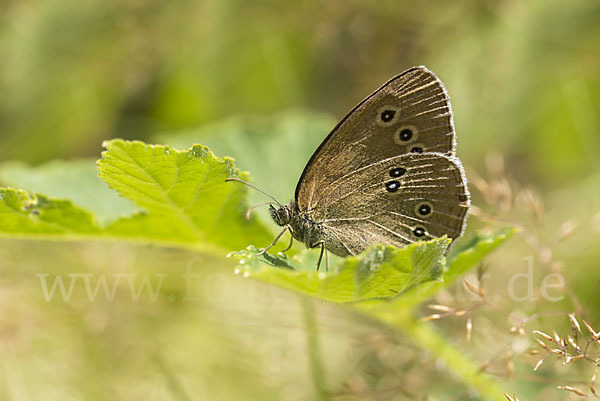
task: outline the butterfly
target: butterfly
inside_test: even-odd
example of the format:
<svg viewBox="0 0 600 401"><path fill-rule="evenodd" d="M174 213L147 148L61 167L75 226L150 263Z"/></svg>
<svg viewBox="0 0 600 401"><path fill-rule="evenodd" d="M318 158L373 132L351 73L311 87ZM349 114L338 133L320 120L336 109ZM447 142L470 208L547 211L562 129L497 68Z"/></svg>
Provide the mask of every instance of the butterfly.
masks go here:
<svg viewBox="0 0 600 401"><path fill-rule="evenodd" d="M284 228L264 252L271 248L286 231L291 232L290 248L294 239L302 242L309 248L320 248L318 271L325 249L341 257L358 254L371 244L379 243L400 247L418 241L446 236L454 240L463 233L470 204L470 199L463 167L455 152L456 144L452 110L446 90L437 76L424 66L411 68L394 77L361 102L342 119L315 151L302 172L295 191L295 200L285 206L278 202L270 204L270 213L275 223Z"/></svg>

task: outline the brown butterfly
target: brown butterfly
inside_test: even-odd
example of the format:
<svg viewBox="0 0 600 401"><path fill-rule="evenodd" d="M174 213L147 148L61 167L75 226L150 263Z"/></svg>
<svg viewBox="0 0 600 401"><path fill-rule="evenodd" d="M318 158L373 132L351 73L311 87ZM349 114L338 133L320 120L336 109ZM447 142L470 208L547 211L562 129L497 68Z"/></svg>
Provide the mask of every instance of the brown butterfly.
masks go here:
<svg viewBox="0 0 600 401"><path fill-rule="evenodd" d="M355 107L328 135L309 160L297 184L294 201L287 205L270 205L270 212L274 221L284 228L265 252L287 231L297 240L305 243L308 248L321 247L317 270L326 249L342 257L358 254L371 244L380 243L401 247L416 241L445 236L454 239L463 233L470 202L463 166L455 154L455 135L449 98L441 81L427 68L421 66L412 68L391 79Z"/></svg>

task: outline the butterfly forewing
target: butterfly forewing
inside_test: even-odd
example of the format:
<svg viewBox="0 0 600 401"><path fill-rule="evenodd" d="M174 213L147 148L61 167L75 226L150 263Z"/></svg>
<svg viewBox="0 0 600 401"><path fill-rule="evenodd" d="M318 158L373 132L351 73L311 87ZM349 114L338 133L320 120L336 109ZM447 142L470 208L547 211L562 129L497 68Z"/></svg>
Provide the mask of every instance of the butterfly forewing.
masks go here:
<svg viewBox="0 0 600 401"><path fill-rule="evenodd" d="M329 187L327 202L312 210L312 218L316 221L321 222L328 249L339 255L357 254L370 244L379 243L401 246L420 240L425 240L446 235L451 238L456 238L462 233L465 219L469 206L469 197L461 165L455 158L436 153L401 155L377 161L366 167L347 175Z"/></svg>
<svg viewBox="0 0 600 401"><path fill-rule="evenodd" d="M296 188L296 200L300 210L309 210L324 206L335 199L330 193L330 184L354 172L379 161L402 154L414 153L437 152L451 156L454 155L454 131L451 110L447 94L440 80L430 71L423 67L415 67L393 78L357 106L338 124L312 156L303 173Z"/></svg>

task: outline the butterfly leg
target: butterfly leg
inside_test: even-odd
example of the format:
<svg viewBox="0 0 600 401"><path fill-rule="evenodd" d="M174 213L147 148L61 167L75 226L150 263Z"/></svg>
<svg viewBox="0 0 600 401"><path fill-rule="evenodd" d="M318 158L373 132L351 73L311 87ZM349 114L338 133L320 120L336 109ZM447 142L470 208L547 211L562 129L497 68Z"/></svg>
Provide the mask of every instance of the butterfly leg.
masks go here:
<svg viewBox="0 0 600 401"><path fill-rule="evenodd" d="M280 252L286 252L292 247L293 241L293 235L291 235L290 238L290 242L288 246L289 247L287 247L283 250ZM290 229L290 234L292 234L292 230L290 226L289 231Z"/></svg>
<svg viewBox="0 0 600 401"><path fill-rule="evenodd" d="M315 248L319 246L321 247L320 255L317 264L317 271L319 271L320 265L323 255L325 251L325 247L324 245L325 241L323 240L321 240L312 245L311 248ZM326 256L327 265L326 268L328 272L328 260L329 262L328 253Z"/></svg>
<svg viewBox="0 0 600 401"><path fill-rule="evenodd" d="M271 244L256 255L261 255L263 254L275 245L279 239L285 232L289 230L291 234L292 230L292 229L290 225L289 224L284 227L284 228L275 238Z"/></svg>

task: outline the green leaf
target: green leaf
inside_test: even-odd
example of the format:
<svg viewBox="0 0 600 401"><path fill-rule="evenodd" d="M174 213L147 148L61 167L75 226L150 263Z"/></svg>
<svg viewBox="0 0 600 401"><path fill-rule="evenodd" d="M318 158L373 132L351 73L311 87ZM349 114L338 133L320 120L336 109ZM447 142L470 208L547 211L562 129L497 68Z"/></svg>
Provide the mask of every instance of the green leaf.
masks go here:
<svg viewBox="0 0 600 401"><path fill-rule="evenodd" d="M136 210L128 199L119 197L117 193L113 191L99 178L95 160L91 159L84 159L80 160L55 160L43 165L33 167L20 162L5 162L0 167L0 179L3 184L26 190L31 193L42 193L51 197L68 199L95 215L100 224L106 224L117 219L122 216L131 214Z"/></svg>
<svg viewBox="0 0 600 401"><path fill-rule="evenodd" d="M0 207L0 232L6 234L18 234L22 236L40 236L80 238L96 237L165 243L171 246L183 246L201 249L212 248L238 249L250 243L269 243L272 239L271 233L255 218L245 220L247 187L224 180L229 177L248 179L247 174L242 174L233 165L233 160L229 158L219 159L204 146L196 145L185 151L174 150L169 147L114 139L105 143L106 150L98 164L101 178L120 195L130 200L140 211L132 215L123 217L103 227L99 224L95 215L70 201L41 195L32 195L22 190L2 189ZM91 196L100 194L92 185ZM118 211L123 203L115 202L114 207ZM73 194L75 184L67 184Z"/></svg>
<svg viewBox="0 0 600 401"><path fill-rule="evenodd" d="M403 305L414 305L432 296L443 287L448 286L511 236L515 229L504 229L494 235L477 235L457 249L450 252L451 258L447 264L444 255L450 240L443 238L425 242L418 242L403 248L397 248L380 245L373 246L356 257L349 257L340 261L330 273L316 272L316 258L318 251L308 251L290 258L286 255L280 253L276 255L268 254L258 255L259 250L252 246L243 251L233 252L229 255L239 259L240 264L236 271L247 277L252 277L294 291L329 301L340 303L394 298ZM409 292L411 296L402 296Z"/></svg>
<svg viewBox="0 0 600 401"><path fill-rule="evenodd" d="M150 145L137 141L112 140L104 143L106 149L98 163L99 176L122 196L127 198L144 211L127 218L122 218L106 228L111 235L139 239L151 239L176 243L186 243L201 247L213 245L231 249L260 241L268 242L272 239L269 231L255 219L246 220L244 216L247 206L245 200L247 188L237 183L225 182L227 177L238 177L248 179L247 175L234 168L232 158L218 158L205 146L195 145L186 151L179 151L166 146Z"/></svg>
<svg viewBox="0 0 600 401"><path fill-rule="evenodd" d="M445 268L443 281L432 283L426 283L418 288L409 298L401 300L404 306L414 305L424 301L434 295L443 288L447 287L453 283L464 274L481 262L485 257L511 237L517 230L513 228L504 228L493 234L489 234L485 235L478 233L460 243L456 248L451 248L447 260L447 267Z"/></svg>
<svg viewBox="0 0 600 401"><path fill-rule="evenodd" d="M52 199L42 195L30 195L26 191L7 188L0 188L0 231L4 234L30 234L61 237L85 234L100 234L101 230L96 223L94 216L88 212L76 206L68 200Z"/></svg>
<svg viewBox="0 0 600 401"><path fill-rule="evenodd" d="M449 253L448 262L448 270L445 276L445 286L456 280L460 276L482 261L484 257L490 253L515 234L518 230L514 228L503 228L493 234L487 234L477 233L472 236L465 242L461 248L457 248L456 252Z"/></svg>
<svg viewBox="0 0 600 401"><path fill-rule="evenodd" d="M501 386L493 379L481 373L479 364L474 362L449 339L428 322L421 322L413 317L412 307L430 297L465 273L515 233L515 229L504 229L493 235L477 235L458 243L450 250L447 265L444 256L449 240L443 239L416 243L400 249L375 245L356 257L346 258L331 274L319 273L297 257L289 259L284 255L257 255L258 250L252 247L245 251L231 253L240 259L240 265L236 271L247 277L252 277L307 295L332 302L345 303L351 309L363 315L371 321L375 320L401 331L403 335L447 365L450 371L458 372L461 379L488 400L502 400ZM445 270L444 282L441 276ZM387 299L393 302L380 302Z"/></svg>
<svg viewBox="0 0 600 401"><path fill-rule="evenodd" d="M215 123L169 135L162 135L158 137L160 143L167 143L176 148L184 149L195 143L201 143L210 147L216 154L233 156L236 160L236 164L240 169L252 172L254 183L283 203L293 199L295 187L302 172L311 155L335 125L337 120L326 114L305 111L293 110L269 117L249 116L234 116ZM256 191L250 191L250 204L260 204L267 200L264 195ZM264 219L269 219L267 208L260 208L255 211Z"/></svg>
<svg viewBox="0 0 600 401"><path fill-rule="evenodd" d="M251 277L295 291L328 301L340 303L382 299L396 297L425 282L439 279L443 269L444 253L450 241L445 238L424 242L420 242L401 248L379 245L372 246L358 256L344 259L330 273L316 272L316 263L303 263L296 258L291 260L284 255L257 255L258 250L252 246L243 251L230 253L241 261L237 271L247 277Z"/></svg>

